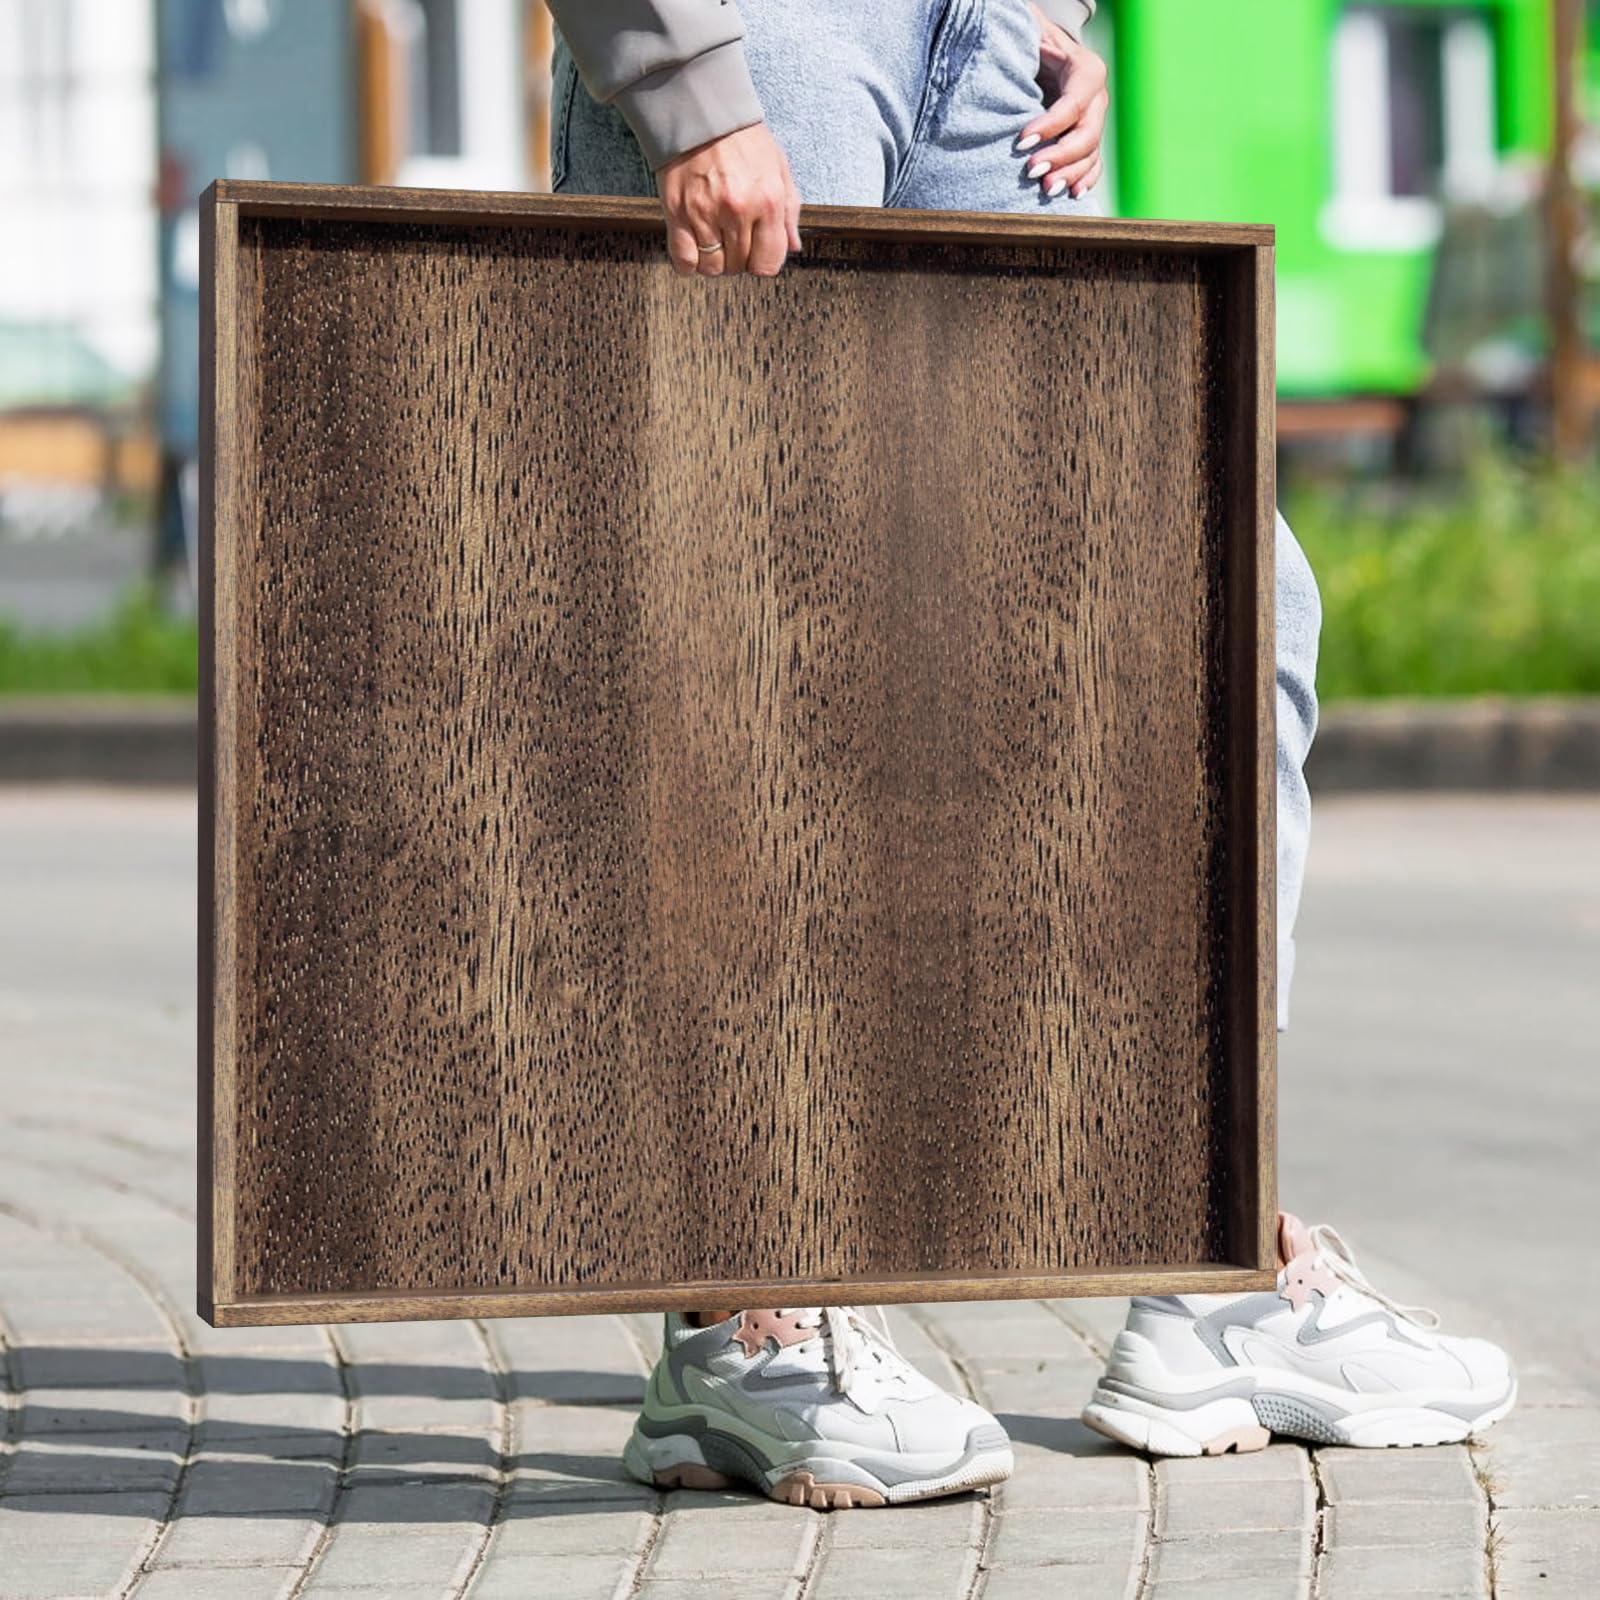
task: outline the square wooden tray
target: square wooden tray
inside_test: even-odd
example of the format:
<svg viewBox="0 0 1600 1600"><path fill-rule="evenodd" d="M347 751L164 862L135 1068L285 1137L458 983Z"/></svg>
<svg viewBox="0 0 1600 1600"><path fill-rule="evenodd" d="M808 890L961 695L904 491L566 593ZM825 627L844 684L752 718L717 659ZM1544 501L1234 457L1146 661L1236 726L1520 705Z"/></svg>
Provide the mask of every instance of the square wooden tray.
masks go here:
<svg viewBox="0 0 1600 1600"><path fill-rule="evenodd" d="M808 207L803 250L774 278L679 280L666 260L655 201L217 182L204 197L199 1308L215 1325L1256 1288L1273 1281L1275 1063L1272 234L1270 228Z"/></svg>

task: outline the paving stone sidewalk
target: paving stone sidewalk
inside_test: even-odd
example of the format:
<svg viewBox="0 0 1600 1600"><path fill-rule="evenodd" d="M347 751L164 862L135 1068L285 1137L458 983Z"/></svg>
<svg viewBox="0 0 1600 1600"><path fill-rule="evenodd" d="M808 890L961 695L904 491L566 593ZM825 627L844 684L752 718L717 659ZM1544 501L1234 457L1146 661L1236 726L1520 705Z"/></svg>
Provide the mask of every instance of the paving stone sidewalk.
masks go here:
<svg viewBox="0 0 1600 1600"><path fill-rule="evenodd" d="M1017 1444L1017 1473L1003 1489L900 1509L821 1514L732 1493L651 1492L624 1479L618 1458L660 1336L656 1317L596 1317L215 1331L194 1315L193 1011L180 1005L22 994L0 972L0 1600L78 1596L244 1600L327 1595L472 1596L479 1600L650 1600L735 1593L743 1600L1009 1600L1025 1596L1365 1600L1377 1596L1593 1596L1600 1549L1600 1414L1589 1395L1546 1368L1526 1372L1522 1407L1478 1448L1369 1452L1278 1445L1253 1456L1153 1463L1091 1434L1075 1419L1126 1304L1107 1301L1008 1302L890 1309L900 1348L939 1380L973 1394L999 1414ZM1432 1296L1362 1251L1373 1278L1408 1299ZM133 922L83 935L136 945L148 932Z"/></svg>

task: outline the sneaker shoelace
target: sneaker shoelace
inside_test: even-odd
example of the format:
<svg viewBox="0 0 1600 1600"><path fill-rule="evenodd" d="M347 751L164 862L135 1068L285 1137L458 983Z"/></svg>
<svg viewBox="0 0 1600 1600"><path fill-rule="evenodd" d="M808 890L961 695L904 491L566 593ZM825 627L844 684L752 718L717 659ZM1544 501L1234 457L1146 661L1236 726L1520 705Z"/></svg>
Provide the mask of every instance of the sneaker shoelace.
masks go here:
<svg viewBox="0 0 1600 1600"><path fill-rule="evenodd" d="M857 1377L867 1373L889 1380L911 1370L895 1344L884 1312L878 1308L879 1325L868 1320L864 1306L781 1308L778 1315L793 1318L798 1326L819 1329L823 1338L828 1368L836 1391L847 1394Z"/></svg>
<svg viewBox="0 0 1600 1600"><path fill-rule="evenodd" d="M1315 1224L1308 1229L1309 1236L1335 1275L1353 1288L1377 1301L1405 1319L1424 1329L1433 1330L1440 1326L1441 1319L1435 1310L1426 1306L1402 1304L1373 1286L1357 1265L1353 1253L1336 1229L1326 1224Z"/></svg>

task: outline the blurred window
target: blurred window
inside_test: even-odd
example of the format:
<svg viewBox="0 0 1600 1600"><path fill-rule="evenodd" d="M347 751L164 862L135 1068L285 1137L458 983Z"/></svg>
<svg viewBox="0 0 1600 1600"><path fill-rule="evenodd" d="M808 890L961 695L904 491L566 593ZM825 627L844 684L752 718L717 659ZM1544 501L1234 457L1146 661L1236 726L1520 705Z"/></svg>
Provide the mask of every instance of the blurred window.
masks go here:
<svg viewBox="0 0 1600 1600"><path fill-rule="evenodd" d="M1445 140L1444 72L1446 22L1431 14L1401 13L1381 19L1386 38L1389 127L1389 191L1398 196L1430 196L1436 193L1443 179Z"/></svg>
<svg viewBox="0 0 1600 1600"><path fill-rule="evenodd" d="M521 69L524 0L383 0L382 10L389 35L402 57L404 146L392 180L398 184L486 189L520 189L526 185L526 147Z"/></svg>
<svg viewBox="0 0 1600 1600"><path fill-rule="evenodd" d="M157 349L156 138L153 17L150 0L0 0L0 207L11 248L0 251L0 336L7 352L0 362L0 404L118 404L153 374Z"/></svg>
<svg viewBox="0 0 1600 1600"><path fill-rule="evenodd" d="M1483 9L1414 5L1350 6L1337 21L1332 50L1333 196L1322 220L1333 243L1352 249L1418 249L1431 245L1438 236L1441 199L1482 195L1496 174L1494 33Z"/></svg>
<svg viewBox="0 0 1600 1600"><path fill-rule="evenodd" d="M422 25L414 45L413 66L413 152L435 156L457 156L461 155L460 80L456 0L419 0Z"/></svg>

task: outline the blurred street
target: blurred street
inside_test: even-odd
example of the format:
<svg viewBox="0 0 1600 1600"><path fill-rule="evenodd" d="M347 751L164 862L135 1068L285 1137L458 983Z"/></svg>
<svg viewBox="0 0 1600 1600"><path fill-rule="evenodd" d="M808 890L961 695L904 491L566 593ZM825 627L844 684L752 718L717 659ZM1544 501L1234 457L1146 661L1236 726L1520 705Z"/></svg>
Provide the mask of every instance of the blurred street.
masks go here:
<svg viewBox="0 0 1600 1600"><path fill-rule="evenodd" d="M127 587L144 573L149 563L149 534L143 527L102 518L57 535L42 530L29 537L0 537L0 610L6 617L26 619L32 627L62 630L90 626L108 614Z"/></svg>
<svg viewBox="0 0 1600 1600"><path fill-rule="evenodd" d="M1329 799L1316 809L1291 1030L1281 1041L1281 1197L1290 1208L1339 1227L1380 1289L1442 1310L1448 1328L1501 1337L1520 1359L1523 1403L1479 1448L1363 1452L1276 1444L1262 1455L1152 1464L1086 1432L1076 1418L1125 1303L1069 1301L894 1308L890 1320L903 1350L942 1382L966 1387L998 1411L1018 1445L1017 1476L1001 1491L892 1512L821 1515L735 1494L653 1493L623 1480L617 1458L659 1337L656 1317L567 1318L216 1332L193 1316L195 803L186 795L10 788L0 796L0 1087L6 1160L0 1163L0 1323L11 1395L0 1470L0 1596L130 1594L146 1597L350 1594L670 1597L721 1589L786 1597L1036 1596L1068 1562L1073 1595L1182 1594L1579 1596L1591 1593L1600 1466L1600 1292L1592 1268L1600 911L1600 798Z"/></svg>
<svg viewBox="0 0 1600 1600"><path fill-rule="evenodd" d="M1335 1224L1347 1235L1496 1318L1510 1348L1569 1367L1591 1399L1600 1400L1600 1282L1593 1273L1600 1113L1600 798L1447 796L1341 799L1315 804L1290 1031L1280 1039L1281 1193L1284 1205Z"/></svg>

